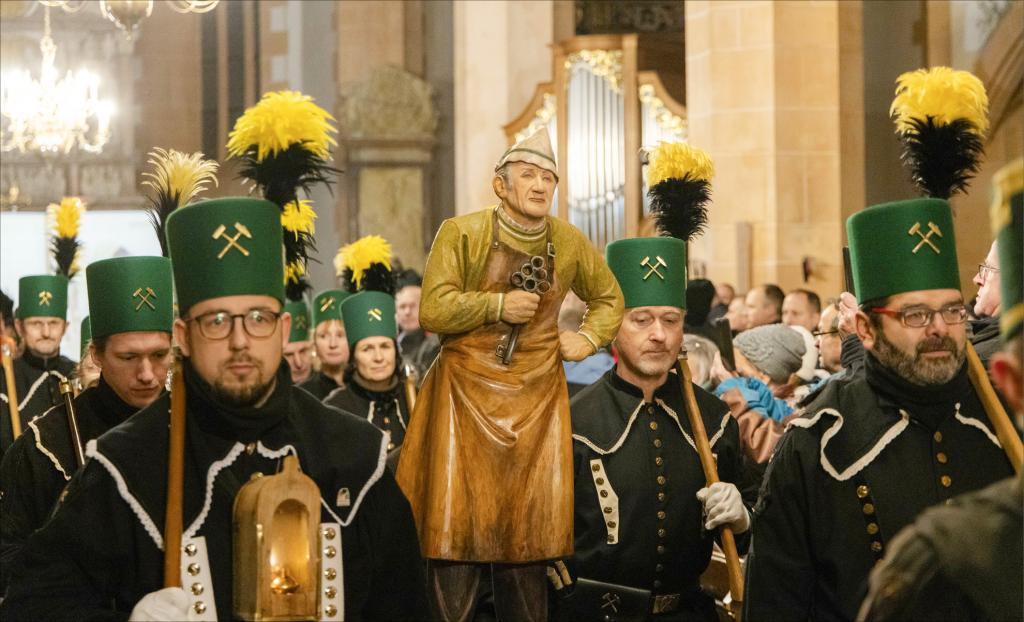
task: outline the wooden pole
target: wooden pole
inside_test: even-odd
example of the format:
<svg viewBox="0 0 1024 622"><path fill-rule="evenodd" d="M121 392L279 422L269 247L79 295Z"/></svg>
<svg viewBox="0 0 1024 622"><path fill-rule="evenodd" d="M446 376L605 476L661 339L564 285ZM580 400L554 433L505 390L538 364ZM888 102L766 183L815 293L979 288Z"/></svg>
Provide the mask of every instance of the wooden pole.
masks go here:
<svg viewBox="0 0 1024 622"><path fill-rule="evenodd" d="M417 396L417 389L416 385L418 378L418 374L415 367L407 363L404 367L404 386L408 412L407 415L410 416L414 409Z"/></svg>
<svg viewBox="0 0 1024 622"><path fill-rule="evenodd" d="M682 386L688 419L708 486L719 481L716 463L708 439L707 433L694 394L690 370L688 366L686 349L683 349L679 361L679 375ZM730 609L736 619L740 619L742 611L744 581L734 534L729 526L721 525L721 542L726 561L731 599Z"/></svg>
<svg viewBox="0 0 1024 622"><path fill-rule="evenodd" d="M0 347L0 355L2 355L2 364L5 376L7 391L8 404L13 432L13 438L16 439L21 435L22 431L19 409L17 390L13 368L13 349L5 338L3 343Z"/></svg>
<svg viewBox="0 0 1024 622"><path fill-rule="evenodd" d="M998 439L1016 473L1020 474L1024 458L1024 446L996 393L991 384L987 371L981 361L972 343L968 341L966 351L969 377L989 418Z"/></svg>
<svg viewBox="0 0 1024 622"><path fill-rule="evenodd" d="M181 360L176 357L174 363L172 381L169 437L167 491L164 537L165 560L164 567L164 587L181 587L180 565L181 559L183 520L182 513L185 428L185 391Z"/></svg>

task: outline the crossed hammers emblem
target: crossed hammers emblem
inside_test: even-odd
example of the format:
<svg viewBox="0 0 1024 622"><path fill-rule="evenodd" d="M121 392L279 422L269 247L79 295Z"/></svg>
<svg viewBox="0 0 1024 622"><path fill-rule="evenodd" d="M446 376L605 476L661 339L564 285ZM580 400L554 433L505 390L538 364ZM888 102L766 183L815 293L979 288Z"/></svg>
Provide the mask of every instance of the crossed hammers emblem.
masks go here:
<svg viewBox="0 0 1024 622"><path fill-rule="evenodd" d="M221 250L217 257L218 259L222 259L227 252L232 248L234 248L241 252L244 256L249 256L249 251L240 245L237 241L243 236L252 240L252 235L246 226L238 222L233 224L236 232L233 237L226 234L226 226L222 224L213 232L212 237L214 240L221 238L227 241L227 245Z"/></svg>
<svg viewBox="0 0 1024 622"><path fill-rule="evenodd" d="M335 297L329 297L321 301L320 309L319 309L321 313L332 307L335 301Z"/></svg>
<svg viewBox="0 0 1024 622"><path fill-rule="evenodd" d="M665 278L661 272L658 271L659 267L668 267L664 260L660 256L656 256L654 264L650 263L650 257L648 256L641 261L641 266L649 269L647 273L642 280L646 281L652 274L656 274L662 281Z"/></svg>
<svg viewBox="0 0 1024 622"><path fill-rule="evenodd" d="M156 294L152 288L146 287L144 293L143 288L137 288L133 293L132 297L134 298L138 297L141 300L135 308L135 311L139 311L144 305L148 305L152 310L156 310L156 308L150 300L151 297L156 299Z"/></svg>
<svg viewBox="0 0 1024 622"><path fill-rule="evenodd" d="M371 321L382 321L382 311L378 308L373 308L366 311Z"/></svg>
<svg viewBox="0 0 1024 622"><path fill-rule="evenodd" d="M610 608L613 613L617 613L618 611L617 607L621 600L621 598L616 594L608 592L602 596L603 604L601 605L601 609Z"/></svg>
<svg viewBox="0 0 1024 622"><path fill-rule="evenodd" d="M919 222L913 225L908 232L908 235L918 235L921 239L912 250L912 254L916 254L925 243L932 248L936 254L940 254L940 250L930 239L933 234L941 238L943 235L938 226L929 220L928 225L929 230L927 234L923 233Z"/></svg>
<svg viewBox="0 0 1024 622"><path fill-rule="evenodd" d="M44 290L39 292L38 296L39 298L39 304L42 306L50 306L50 302L53 296L51 292Z"/></svg>

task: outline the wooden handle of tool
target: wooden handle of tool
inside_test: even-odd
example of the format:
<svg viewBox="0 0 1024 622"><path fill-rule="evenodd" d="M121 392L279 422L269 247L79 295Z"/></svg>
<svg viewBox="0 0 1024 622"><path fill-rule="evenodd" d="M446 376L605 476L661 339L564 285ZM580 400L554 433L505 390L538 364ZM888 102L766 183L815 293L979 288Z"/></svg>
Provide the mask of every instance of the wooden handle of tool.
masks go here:
<svg viewBox="0 0 1024 622"><path fill-rule="evenodd" d="M417 397L416 378L415 376L408 373L409 371L407 367L404 383L405 394L406 398L408 411L407 416L410 416L414 408Z"/></svg>
<svg viewBox="0 0 1024 622"><path fill-rule="evenodd" d="M707 484L710 485L719 481L717 468L693 389L691 374L684 351L679 360L680 381L682 385L687 414ZM726 561L730 591L732 602L730 608L736 620L740 619L743 599L744 581L734 534L729 526L723 525L721 529L721 542Z"/></svg>
<svg viewBox="0 0 1024 622"><path fill-rule="evenodd" d="M13 368L13 348L7 343L3 343L0 347L0 352L2 352L2 364L5 376L7 391L8 405L14 439L16 439L21 435L22 429L19 408L17 390Z"/></svg>
<svg viewBox="0 0 1024 622"><path fill-rule="evenodd" d="M180 359L175 359L172 380L169 435L167 491L164 537L165 562L164 567L164 587L181 587L181 545L183 526L182 508L185 430L185 390Z"/></svg>
<svg viewBox="0 0 1024 622"><path fill-rule="evenodd" d="M996 393L991 384L987 371L981 361L972 343L967 342L967 357L969 378L978 394L984 409L993 427L997 437L1016 473L1020 474L1024 458L1024 446Z"/></svg>

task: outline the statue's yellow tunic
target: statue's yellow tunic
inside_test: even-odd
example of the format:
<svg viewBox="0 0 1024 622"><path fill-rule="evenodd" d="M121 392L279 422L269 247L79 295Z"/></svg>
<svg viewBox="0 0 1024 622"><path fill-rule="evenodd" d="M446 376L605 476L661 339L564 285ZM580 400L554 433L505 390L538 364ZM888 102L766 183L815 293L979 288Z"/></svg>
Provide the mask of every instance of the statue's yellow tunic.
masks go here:
<svg viewBox="0 0 1024 622"><path fill-rule="evenodd" d="M441 353L425 377L408 429L397 473L399 483L412 505L425 558L483 562L527 562L569 555L573 548L573 475L568 397L559 349L557 318L562 300L570 289L589 305L580 332L596 345L606 345L616 334L623 312L622 292L603 258L578 229L556 218L547 218L547 230L530 233L517 228L499 208L491 208L445 221L437 234L425 267L420 314L421 327L441 335ZM504 366L494 352L511 327L499 320L501 293L509 291L508 276L533 255L545 256L548 238L555 248L553 283L531 321L524 325L510 366Z"/></svg>

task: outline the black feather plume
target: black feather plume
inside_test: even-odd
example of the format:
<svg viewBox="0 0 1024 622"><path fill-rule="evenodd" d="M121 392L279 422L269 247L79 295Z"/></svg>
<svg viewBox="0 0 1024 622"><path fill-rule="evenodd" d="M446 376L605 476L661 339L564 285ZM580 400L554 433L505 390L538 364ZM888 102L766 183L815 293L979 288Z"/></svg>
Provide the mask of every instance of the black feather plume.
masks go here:
<svg viewBox="0 0 1024 622"><path fill-rule="evenodd" d="M378 291L394 296L396 289L396 279L394 273L381 263L373 263L364 271L360 288L355 285L351 268L345 267L341 274L342 286L345 290L353 294L362 291Z"/></svg>
<svg viewBox="0 0 1024 622"><path fill-rule="evenodd" d="M71 279L78 271L75 261L78 250L81 246L76 237L62 237L54 236L51 241L51 253L57 265L57 273Z"/></svg>
<svg viewBox="0 0 1024 622"><path fill-rule="evenodd" d="M932 116L924 120L914 118L908 121L913 128L899 135L904 146L901 158L904 164L909 170L912 180L926 196L948 200L953 193L966 191L973 176L978 172L984 147L982 138L976 131L973 124L965 119L957 119L945 125L937 126Z"/></svg>
<svg viewBox="0 0 1024 622"><path fill-rule="evenodd" d="M707 222L707 205L710 200L710 185L708 181L699 179L692 179L688 173L682 178L669 178L658 183L649 189L648 194L651 200L650 210L655 220L660 235L675 237L687 241L703 232Z"/></svg>

